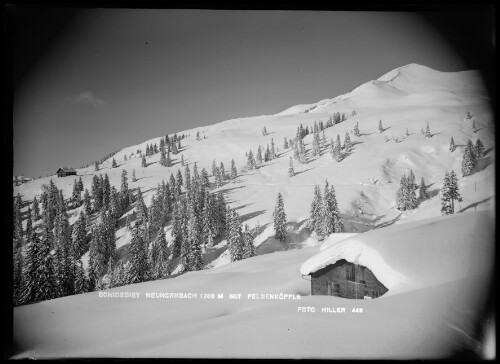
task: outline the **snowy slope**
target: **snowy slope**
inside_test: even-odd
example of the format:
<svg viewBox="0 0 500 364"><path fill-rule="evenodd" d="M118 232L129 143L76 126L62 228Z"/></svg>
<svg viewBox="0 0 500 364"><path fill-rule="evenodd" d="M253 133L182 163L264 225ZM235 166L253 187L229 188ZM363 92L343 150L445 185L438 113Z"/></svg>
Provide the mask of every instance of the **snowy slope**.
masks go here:
<svg viewBox="0 0 500 364"><path fill-rule="evenodd" d="M309 296L310 282L299 274L302 263L319 252L319 247L298 249L259 256L214 269L188 273L176 278L115 288L107 292L140 292L140 298L99 298L97 292L62 298L17 308L14 312L14 337L18 350L16 357L189 357L284 358L365 358L392 359L445 358L458 350L469 348L480 354L485 350L474 336L475 323L482 309L490 275L481 265L489 266L493 258L492 214L485 211L460 214L449 217L392 227L390 233L365 233L349 239L367 245L372 244L389 264L406 275L408 285L405 289L395 290L375 300L352 300L329 296ZM145 298L147 293L224 293L223 299ZM301 299L249 299L248 294L268 294L302 295ZM321 313L321 307L344 307L345 313ZM299 312L299 307L315 307L317 312ZM243 294L240 299L229 299L230 292ZM477 231L477 236L469 234L456 235L465 231ZM453 243L459 254L449 254ZM401 240L401 236L412 236L408 243ZM362 308L364 313L353 313L352 308ZM451 240L447 236L452 229L457 229ZM456 265L458 259L464 259L462 267ZM439 260L443 268L437 270ZM485 257L482 263L475 259Z"/></svg>
<svg viewBox="0 0 500 364"><path fill-rule="evenodd" d="M440 216L440 201L438 193L446 170L454 169L459 176L463 148L468 138L481 138L487 151L475 174L459 180L462 197L458 210L494 209L494 175L495 149L493 133L493 115L487 94L477 71L449 73L436 71L421 65L411 64L391 71L374 81L367 82L347 94L305 106L309 113L303 113L300 105L278 114L236 119L185 131L188 137L182 141L182 155L191 168L196 161L199 169L205 168L211 173L212 160L223 162L228 170L233 157L240 172L246 163L245 152L252 149L254 153L259 145L266 146L273 139L278 150L278 158L266 163L256 170L242 172L236 181L228 183L219 189L233 208L238 209L242 222L251 226L271 224L276 195L281 191L289 224L301 224L308 216L314 184L324 184L325 178L334 185L346 232L356 233L389 225ZM287 177L288 160L292 150L283 150L283 137L293 138L300 124L311 127L315 121L328 119L335 112L345 112L348 120L325 130L327 140L351 131L355 123L359 123L361 137L350 136L355 145L353 153L339 163L333 161L327 151L305 165L295 164L295 177ZM99 174L108 173L112 185L119 189L121 170L126 169L130 175L134 169L139 180L129 183L130 189L141 187L147 206L158 184L180 168L180 154L173 156L175 165L168 168L159 166L159 154L146 159L149 166L142 168L140 158L135 154L138 149L145 150L146 144L159 143L162 135L139 144L122 149L114 156L119 168L111 169L111 158L102 164ZM394 209L394 199L401 175L411 169L415 173L417 182L423 177L428 187L431 198L425 201L414 211L401 213ZM62 189L66 197L70 197L74 179L70 177L60 178L54 176L28 182L14 188L14 193L20 193L26 202L41 192L40 187L51 179ZM76 170L89 190L94 172L92 167ZM131 238L123 227L117 231L117 247L127 246ZM472 120L466 120L467 111L473 114L479 132L472 134ZM433 138L425 138L419 133L429 122ZM458 147L453 154L448 149L451 135ZM386 131L382 134L378 132L378 120L382 120ZM305 137L306 149L311 149L312 135ZM195 136L197 131L207 138L197 142ZM75 211L69 211L70 222L76 218ZM270 134L264 137L261 132L264 125ZM352 110L356 110L357 116L350 116ZM391 140L400 137L401 143ZM377 181L367 185L366 180ZM303 236L294 230L294 236Z"/></svg>
<svg viewBox="0 0 500 364"><path fill-rule="evenodd" d="M307 275L342 259L368 267L389 290L386 294L390 295L451 281L473 275L488 274L493 271L494 257L494 215L488 211L468 212L436 219L435 218L374 230L334 243L305 262L300 269L301 274Z"/></svg>

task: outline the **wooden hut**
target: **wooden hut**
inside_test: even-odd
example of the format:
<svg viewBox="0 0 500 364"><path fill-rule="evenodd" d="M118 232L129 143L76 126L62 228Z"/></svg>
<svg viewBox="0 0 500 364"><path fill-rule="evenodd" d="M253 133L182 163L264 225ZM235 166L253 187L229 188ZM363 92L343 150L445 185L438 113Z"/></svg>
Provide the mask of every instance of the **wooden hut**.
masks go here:
<svg viewBox="0 0 500 364"><path fill-rule="evenodd" d="M57 172L58 177L63 177L71 175L76 175L76 170L71 168L68 168L62 167L58 169Z"/></svg>
<svg viewBox="0 0 500 364"><path fill-rule="evenodd" d="M388 290L376 277L370 269L362 265L350 263L343 259L311 273L311 295L329 295L355 299L369 299L376 298L386 293Z"/></svg>

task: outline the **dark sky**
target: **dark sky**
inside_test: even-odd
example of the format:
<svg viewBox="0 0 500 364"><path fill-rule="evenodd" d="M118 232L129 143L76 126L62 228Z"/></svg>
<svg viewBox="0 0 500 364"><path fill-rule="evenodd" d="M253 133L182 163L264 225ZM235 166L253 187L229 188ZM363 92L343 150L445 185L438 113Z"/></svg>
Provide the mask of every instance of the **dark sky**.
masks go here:
<svg viewBox="0 0 500 364"><path fill-rule="evenodd" d="M39 8L29 11L25 8L15 8L10 13L12 20L14 174L33 176L52 174L60 166L78 167L96 160L113 151L151 138L233 118L276 113L296 104L314 102L344 93L397 67L410 63L418 63L443 71L457 71L472 68L454 51L451 40L444 38L431 24L447 17L445 13L438 14L426 21L417 13L391 12L188 10L96 9L67 9ZM445 35L458 38L453 27Z"/></svg>

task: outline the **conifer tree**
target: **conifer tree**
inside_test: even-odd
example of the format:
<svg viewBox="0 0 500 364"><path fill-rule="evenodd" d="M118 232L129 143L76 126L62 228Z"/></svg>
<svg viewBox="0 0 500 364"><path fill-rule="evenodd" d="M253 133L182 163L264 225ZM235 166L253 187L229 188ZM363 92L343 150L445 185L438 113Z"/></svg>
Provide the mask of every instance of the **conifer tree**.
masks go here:
<svg viewBox="0 0 500 364"><path fill-rule="evenodd" d="M133 169L132 174L132 179L131 177L132 182L136 182L137 180L135 172L135 169Z"/></svg>
<svg viewBox="0 0 500 364"><path fill-rule="evenodd" d="M248 154L247 161L247 169L252 170L250 169L255 169L256 165L256 164L252 151L250 150Z"/></svg>
<svg viewBox="0 0 500 364"><path fill-rule="evenodd" d="M74 255L77 260L85 253L86 247L86 234L87 236L86 228L86 224L85 219L82 213L80 213L79 218L75 222L73 226L72 233L72 242L74 249Z"/></svg>
<svg viewBox="0 0 500 364"><path fill-rule="evenodd" d="M451 182L450 177L448 172L446 172L444 177L443 186L440 192L441 196L441 213L444 215L453 214L453 210L451 200L450 192L452 188L451 186Z"/></svg>
<svg viewBox="0 0 500 364"><path fill-rule="evenodd" d="M283 149L288 149L289 147L288 142L286 137L284 137Z"/></svg>
<svg viewBox="0 0 500 364"><path fill-rule="evenodd" d="M55 266L55 259L51 252L53 244L53 237L50 231L46 228L42 242L33 233L33 238L27 252L27 261L26 270L23 274L25 278L24 295L24 303L33 303L58 297L60 293L56 277Z"/></svg>
<svg viewBox="0 0 500 364"><path fill-rule="evenodd" d="M208 189L210 185L209 182L209 176L207 170L204 168L203 167L201 174L201 183L204 188Z"/></svg>
<svg viewBox="0 0 500 364"><path fill-rule="evenodd" d="M30 207L28 207L27 215L26 232L26 238L28 239L31 237L33 229L32 212Z"/></svg>
<svg viewBox="0 0 500 364"><path fill-rule="evenodd" d="M345 137L344 144L344 148L346 152L350 152L349 151L351 147L351 142L350 138L349 133L346 132Z"/></svg>
<svg viewBox="0 0 500 364"><path fill-rule="evenodd" d="M212 166L212 176L216 177L214 176L216 176L218 167L217 167L215 159L213 159Z"/></svg>
<svg viewBox="0 0 500 364"><path fill-rule="evenodd" d="M475 147L474 152L476 159L479 159L483 157L484 155L485 149L483 144L479 138L478 137Z"/></svg>
<svg viewBox="0 0 500 364"><path fill-rule="evenodd" d="M380 120L379 119L379 124L378 128L380 133L384 132L384 129L382 125L382 121Z"/></svg>
<svg viewBox="0 0 500 364"><path fill-rule="evenodd" d="M117 168L117 164L115 159L113 157L112 162L112 168Z"/></svg>
<svg viewBox="0 0 500 364"><path fill-rule="evenodd" d="M428 198L426 187L424 180L424 179L422 176L419 190L419 197L417 197L421 200L424 200Z"/></svg>
<svg viewBox="0 0 500 364"><path fill-rule="evenodd" d="M272 160L276 158L276 154L274 142L273 138L271 139L270 156L270 160Z"/></svg>
<svg viewBox="0 0 500 364"><path fill-rule="evenodd" d="M219 169L219 172L223 181L227 179L226 176L225 168L223 162L221 161Z"/></svg>
<svg viewBox="0 0 500 364"><path fill-rule="evenodd" d="M141 165L143 168L147 167L147 164L145 156L144 155L142 156Z"/></svg>
<svg viewBox="0 0 500 364"><path fill-rule="evenodd" d="M282 242L282 243L286 241L287 234L286 225L286 214L284 208L284 204L282 195L278 192L275 209L273 214L275 234L275 238Z"/></svg>
<svg viewBox="0 0 500 364"><path fill-rule="evenodd" d="M143 282L149 280L149 272L147 258L147 253L145 244L143 239L140 233L137 223L135 227L132 234L132 240L130 244L129 255L129 259L130 265L128 270L126 279L128 284L138 283Z"/></svg>
<svg viewBox="0 0 500 364"><path fill-rule="evenodd" d="M21 240L22 239L23 231L22 222L21 205L22 207L21 197L19 193L18 193L16 197L14 199L13 210L14 234L14 238L17 239Z"/></svg>
<svg viewBox="0 0 500 364"><path fill-rule="evenodd" d="M288 175L289 177L293 177L295 174L294 170L293 161L292 157L290 155L289 162Z"/></svg>
<svg viewBox="0 0 500 364"><path fill-rule="evenodd" d="M72 192L72 201L73 205L75 208L80 206L81 201L81 193L79 190L78 183L79 182L75 179Z"/></svg>
<svg viewBox="0 0 500 364"><path fill-rule="evenodd" d="M238 174L234 159L232 159L231 162L231 167L230 178L231 180L235 180L236 179Z"/></svg>
<svg viewBox="0 0 500 364"><path fill-rule="evenodd" d="M255 246L253 241L254 237L251 232L248 226L249 225L245 225L243 235L243 252L242 259L246 259L252 257L256 255L256 251Z"/></svg>
<svg viewBox="0 0 500 364"><path fill-rule="evenodd" d="M475 167L476 163L476 158L474 149L475 149L470 139L469 139L465 148L464 151L462 162L462 173L464 177L467 176L471 175Z"/></svg>
<svg viewBox="0 0 500 364"><path fill-rule="evenodd" d="M84 211L87 216L88 216L92 213L91 200L90 194L87 188L86 190L85 188L83 200L84 202Z"/></svg>
<svg viewBox="0 0 500 364"><path fill-rule="evenodd" d="M163 147L160 151L160 159L159 164L164 167L167 167L167 163L166 152L164 148Z"/></svg>
<svg viewBox="0 0 500 364"><path fill-rule="evenodd" d="M425 137L429 138L433 136L432 135L430 131L429 123L427 123L425 131Z"/></svg>
<svg viewBox="0 0 500 364"><path fill-rule="evenodd" d="M177 178L176 183L181 186L183 185L183 179L182 174L180 169L179 169L176 176Z"/></svg>
<svg viewBox="0 0 500 364"><path fill-rule="evenodd" d="M359 122L356 122L355 126L354 127L354 135L358 137L360 136L359 126Z"/></svg>
<svg viewBox="0 0 500 364"><path fill-rule="evenodd" d="M241 228L241 224L239 216L235 211L228 208L228 217L227 222L229 226L228 237L229 251L232 262L237 261L243 259L243 255L244 251L243 246L243 238Z"/></svg>
<svg viewBox="0 0 500 364"><path fill-rule="evenodd" d="M184 178L184 182L186 190L187 191L189 191L191 188L191 175L189 165L186 165L185 169Z"/></svg>
<svg viewBox="0 0 500 364"><path fill-rule="evenodd" d="M82 260L78 260L76 265L75 272L74 292L75 294L79 294L84 293L88 291L88 283L83 266Z"/></svg>
<svg viewBox="0 0 500 364"><path fill-rule="evenodd" d="M263 136L266 136L268 133L266 128L264 125L264 129L263 127L262 132Z"/></svg>
<svg viewBox="0 0 500 364"><path fill-rule="evenodd" d="M473 120L472 130L474 134L478 132L477 131L475 120Z"/></svg>
<svg viewBox="0 0 500 364"><path fill-rule="evenodd" d="M99 163L96 161L94 164L95 171L99 171Z"/></svg>
<svg viewBox="0 0 500 364"><path fill-rule="evenodd" d="M40 212L39 203L36 195L33 199L32 205L33 221L37 221L40 217Z"/></svg>
<svg viewBox="0 0 500 364"><path fill-rule="evenodd" d="M201 140L199 131L197 131L196 135L196 139L197 141Z"/></svg>
<svg viewBox="0 0 500 364"><path fill-rule="evenodd" d="M183 166L184 168L185 164L184 157L182 153L181 156L181 166Z"/></svg>
<svg viewBox="0 0 500 364"><path fill-rule="evenodd" d="M456 145L455 145L453 137L451 137L449 150L451 151L449 152L454 152L456 148Z"/></svg>
<svg viewBox="0 0 500 364"><path fill-rule="evenodd" d="M312 152L313 156L319 156L320 154L320 143L319 130L317 124L318 123L315 123L313 131L313 135Z"/></svg>

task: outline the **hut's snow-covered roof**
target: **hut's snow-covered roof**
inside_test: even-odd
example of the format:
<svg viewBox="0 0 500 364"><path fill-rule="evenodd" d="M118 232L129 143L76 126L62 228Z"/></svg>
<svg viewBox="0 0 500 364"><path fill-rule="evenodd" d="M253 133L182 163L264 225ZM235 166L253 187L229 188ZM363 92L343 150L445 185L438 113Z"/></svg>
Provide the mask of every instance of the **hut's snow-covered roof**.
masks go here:
<svg viewBox="0 0 500 364"><path fill-rule="evenodd" d="M308 275L342 259L352 263L363 265L370 269L392 294L446 282L477 274L491 273L494 261L494 215L490 210L474 213L465 212L445 217L428 219L406 224L395 225L382 229L359 234L332 244L327 239L324 244L331 245L303 263L299 270L301 274Z"/></svg>

